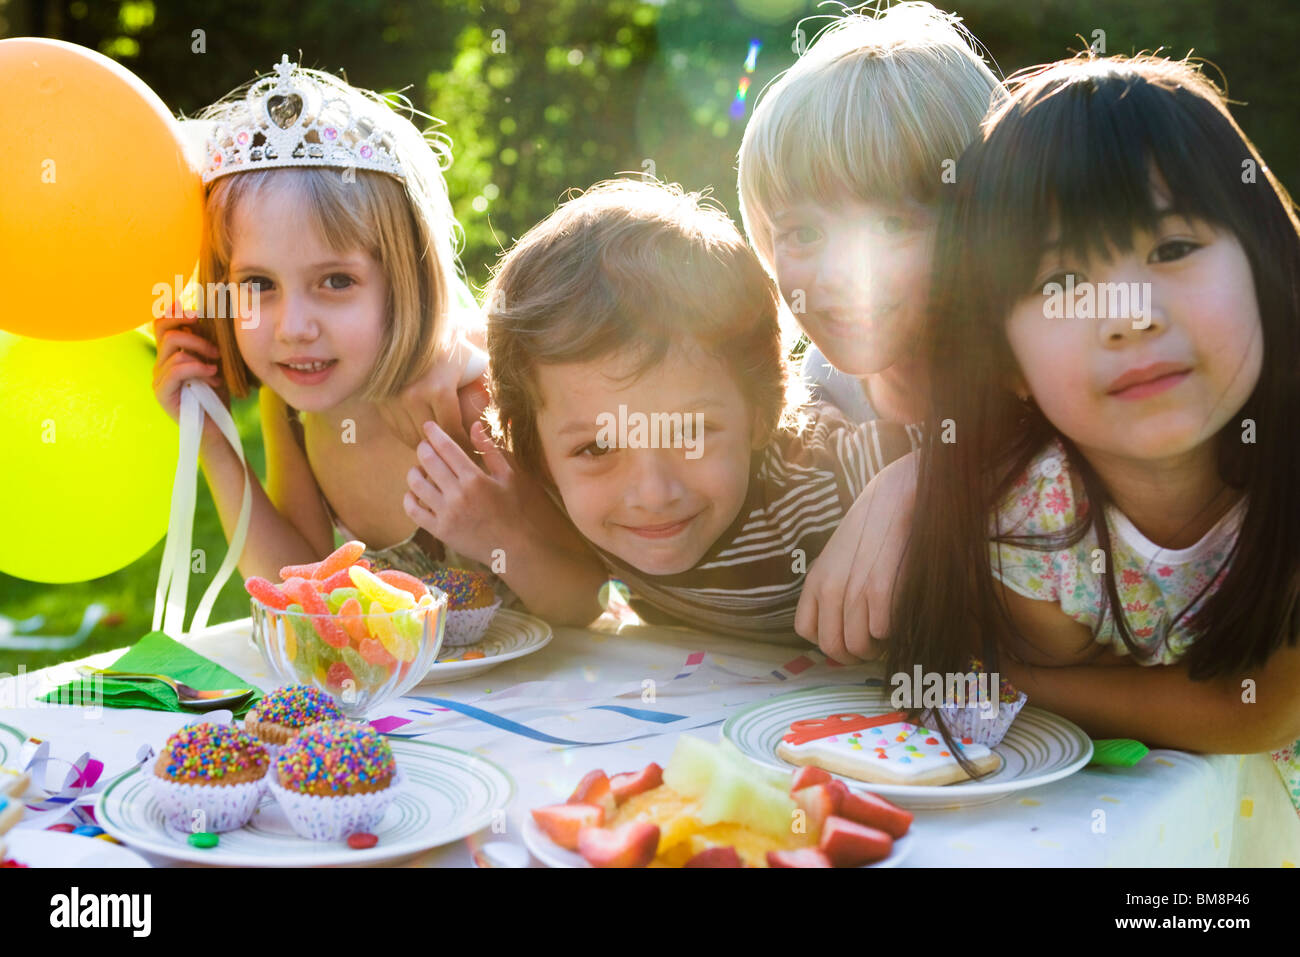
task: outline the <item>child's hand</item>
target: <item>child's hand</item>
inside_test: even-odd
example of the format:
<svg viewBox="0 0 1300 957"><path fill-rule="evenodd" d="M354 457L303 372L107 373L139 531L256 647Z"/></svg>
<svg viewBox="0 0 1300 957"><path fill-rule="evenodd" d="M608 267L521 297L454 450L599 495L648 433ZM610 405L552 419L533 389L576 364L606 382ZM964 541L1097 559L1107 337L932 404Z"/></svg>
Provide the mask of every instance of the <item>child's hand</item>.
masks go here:
<svg viewBox="0 0 1300 957"><path fill-rule="evenodd" d="M425 426L426 441L420 443L416 450L420 464L408 473L408 492L404 498L404 510L417 524L452 549L486 565L491 562L493 549L502 548L512 539L529 507L526 485L502 451L495 446L483 423L477 421L470 430L474 448L482 455L483 469L435 422L426 422Z"/></svg>
<svg viewBox="0 0 1300 957"><path fill-rule="evenodd" d="M398 397L378 404L379 413L387 425L406 445L416 448L424 438L423 424L432 419L462 448L473 448L463 422L476 419L487 403L477 399L483 393L477 376L465 384L471 364L482 364L482 352L458 337L426 373L407 386Z"/></svg>
<svg viewBox="0 0 1300 957"><path fill-rule="evenodd" d="M828 657L845 664L878 659L883 653L882 641L889 632L892 593L910 531L917 477L917 454L912 452L883 469L860 495L809 570L796 612L795 627L798 634L817 645Z"/></svg>
<svg viewBox="0 0 1300 957"><path fill-rule="evenodd" d="M214 343L194 332L199 322L197 312L184 310L174 304L167 314L154 320L154 331L157 348L153 386L157 399L170 417L179 422L180 395L183 385L190 380L203 381L212 387L225 404L229 405L229 393L220 370L220 351Z"/></svg>

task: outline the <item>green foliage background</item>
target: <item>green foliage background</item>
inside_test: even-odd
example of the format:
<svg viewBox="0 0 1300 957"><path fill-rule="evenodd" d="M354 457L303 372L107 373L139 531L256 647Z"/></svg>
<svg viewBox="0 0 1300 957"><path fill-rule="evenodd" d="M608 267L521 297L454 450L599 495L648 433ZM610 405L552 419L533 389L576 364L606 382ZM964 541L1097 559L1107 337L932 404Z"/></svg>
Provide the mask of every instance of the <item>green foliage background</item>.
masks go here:
<svg viewBox="0 0 1300 957"><path fill-rule="evenodd" d="M253 0L0 0L0 36L49 36L84 45L114 57L140 76L176 111L187 116L277 62L283 52L311 67L339 72L359 86L406 93L416 107L444 120L455 158L447 176L456 213L464 229L463 261L472 285L481 289L497 256L565 194L621 172L646 172L697 190L708 187L736 220L735 154L757 91L794 61L795 27L803 17L835 12L807 0L424 0L410 3L384 0L257 2ZM956 9L1005 74L1085 48L1103 30L1108 54L1160 49L1177 57L1192 51L1223 71L1238 120L1288 187L1300 182L1300 129L1294 91L1300 88L1300 23L1287 0L1164 0L961 0ZM148 556L116 574L85 584L49 587L0 576L0 613L19 618L44 613L48 633L70 633L90 600L104 601L123 618L116 627L99 627L83 647L62 655L0 652L0 671L41 667L57 659L126 644L148 629L162 542ZM205 487L201 487L194 545L207 551L209 573L218 566L226 544ZM254 402L235 406L246 451L260 473L264 465ZM752 39L762 43L743 116L729 115ZM247 602L237 580L224 589L213 621L246 616ZM191 582L191 609L207 581L201 574ZM804 22L805 37L814 36L819 22Z"/></svg>

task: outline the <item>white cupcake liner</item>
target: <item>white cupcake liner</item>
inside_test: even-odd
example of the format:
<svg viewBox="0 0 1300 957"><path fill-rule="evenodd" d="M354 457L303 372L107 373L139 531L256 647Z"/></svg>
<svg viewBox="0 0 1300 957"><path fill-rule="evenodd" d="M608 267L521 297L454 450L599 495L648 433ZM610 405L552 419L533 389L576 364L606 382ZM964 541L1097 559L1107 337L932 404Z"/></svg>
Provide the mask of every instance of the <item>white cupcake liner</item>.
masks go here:
<svg viewBox="0 0 1300 957"><path fill-rule="evenodd" d="M241 828L252 818L265 792L266 779L232 785L207 785L187 784L160 777L150 769L149 778L151 791L161 807L168 823L176 829L188 833L198 830L214 833L220 833ZM195 819L195 811L202 812L202 818Z"/></svg>
<svg viewBox="0 0 1300 957"><path fill-rule="evenodd" d="M484 608L451 610L447 611L443 647L464 647L475 643L481 639L502 602L498 600L493 604Z"/></svg>
<svg viewBox="0 0 1300 957"><path fill-rule="evenodd" d="M1002 741L1019 712L1027 701L1027 695L1021 691L1011 703L995 698L996 711L980 707L978 703L971 703L966 706L944 705L938 709L952 735L958 738L970 737L973 742L992 748ZM933 711L927 711L923 716L923 723L935 724Z"/></svg>
<svg viewBox="0 0 1300 957"><path fill-rule="evenodd" d="M308 840L325 841L339 841L356 832L371 832L379 824L404 782L404 776L398 767L389 786L381 791L335 797L303 794L286 789L280 785L274 768L267 778L267 786L286 816L295 833Z"/></svg>

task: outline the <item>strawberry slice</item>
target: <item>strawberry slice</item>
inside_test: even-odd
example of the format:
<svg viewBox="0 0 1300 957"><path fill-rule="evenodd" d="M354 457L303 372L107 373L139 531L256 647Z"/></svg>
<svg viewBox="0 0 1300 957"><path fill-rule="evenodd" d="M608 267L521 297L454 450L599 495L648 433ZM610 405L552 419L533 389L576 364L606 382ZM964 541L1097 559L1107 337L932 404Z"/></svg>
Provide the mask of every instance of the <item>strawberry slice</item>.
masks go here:
<svg viewBox="0 0 1300 957"><path fill-rule="evenodd" d="M539 828L556 844L570 851L577 851L580 831L590 827L599 828L604 822L605 815L602 808L583 804L562 804L533 809L531 813Z"/></svg>
<svg viewBox="0 0 1300 957"><path fill-rule="evenodd" d="M797 805L804 811L806 820L806 833L814 837L821 833L827 819L840 811L841 795L828 784L817 784L794 792L792 796Z"/></svg>
<svg viewBox="0 0 1300 957"><path fill-rule="evenodd" d="M612 818L616 810L617 803L611 790L609 779L604 771L598 769L590 772L583 777L566 803L571 804L583 804L601 807L607 818Z"/></svg>
<svg viewBox="0 0 1300 957"><path fill-rule="evenodd" d="M772 868L829 868L833 866L830 860L819 850L815 848L805 848L791 851L768 851L766 855L768 866Z"/></svg>
<svg viewBox="0 0 1300 957"><path fill-rule="evenodd" d="M663 770L657 763L651 763L640 771L626 772L617 774L609 781L611 790L617 804L621 804L629 798L636 795L660 786L663 782Z"/></svg>
<svg viewBox="0 0 1300 957"><path fill-rule="evenodd" d="M913 820L913 814L875 794L846 791L840 803L837 813L841 816L862 825L883 831L896 839L903 837L908 831Z"/></svg>
<svg viewBox="0 0 1300 957"><path fill-rule="evenodd" d="M887 833L834 815L827 819L822 831L818 847L836 867L854 867L884 859L892 852L893 840Z"/></svg>
<svg viewBox="0 0 1300 957"><path fill-rule="evenodd" d="M659 826L643 821L633 821L616 828L591 827L583 828L578 834L578 851L591 866L602 868L646 867L657 853L660 831Z"/></svg>
<svg viewBox="0 0 1300 957"><path fill-rule="evenodd" d="M821 768L809 765L801 767L794 775L790 790L791 794L805 788L820 784L827 784L835 780L830 773Z"/></svg>
<svg viewBox="0 0 1300 957"><path fill-rule="evenodd" d="M688 867L731 868L737 868L745 866L738 854L733 846L714 846L698 853L688 860L683 866Z"/></svg>

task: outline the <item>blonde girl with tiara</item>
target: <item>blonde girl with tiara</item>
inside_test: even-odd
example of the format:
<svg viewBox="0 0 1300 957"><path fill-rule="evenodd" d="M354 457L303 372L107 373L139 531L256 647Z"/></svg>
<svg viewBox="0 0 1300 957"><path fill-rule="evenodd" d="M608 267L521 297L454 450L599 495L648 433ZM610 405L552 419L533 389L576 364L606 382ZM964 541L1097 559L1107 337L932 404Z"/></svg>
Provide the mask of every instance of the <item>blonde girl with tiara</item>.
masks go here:
<svg viewBox="0 0 1300 957"><path fill-rule="evenodd" d="M739 155L740 208L747 234L810 343L801 371L815 398L833 403L854 422L878 418L906 425L926 418L928 389L923 361L931 258L939 200L951 186L953 165L975 135L1000 84L960 19L922 2L849 8L821 31L795 64L762 93L746 128ZM864 534L878 534L870 522L879 483L874 481L809 570L795 621L796 630L838 661L878 657L885 626L882 603L866 601L874 581L854 555ZM888 467L881 479L914 466L911 455Z"/></svg>
<svg viewBox="0 0 1300 957"><path fill-rule="evenodd" d="M449 159L448 142L436 133L426 137L385 98L318 71L299 68L284 57L273 71L202 111L210 131L203 180L207 187L199 289L219 291L218 318L178 311L156 322L155 393L168 414L178 418L182 385L191 379L209 384L227 401L257 387L267 465L265 489L208 419L201 442L199 459L229 538L236 524L246 480L252 492L250 533L238 561L241 574L276 579L282 566L319 560L334 549L335 534L367 543L372 564L427 576L445 562L474 568L492 556L453 554L407 518L402 501L426 420L436 418L451 435L465 435L480 454L492 448L478 417L487 400L480 381L485 364L449 319L457 277L454 220L442 171ZM504 580L534 612L549 613L544 576L563 574L583 552L565 549L564 523L512 518L518 508L537 509L545 496L530 496L523 480L485 483L482 540L510 548ZM248 315L237 307L256 303Z"/></svg>

